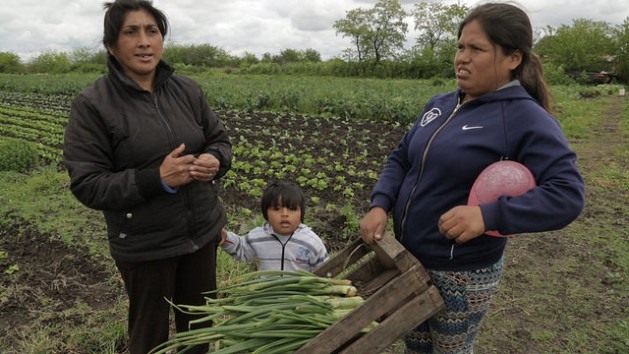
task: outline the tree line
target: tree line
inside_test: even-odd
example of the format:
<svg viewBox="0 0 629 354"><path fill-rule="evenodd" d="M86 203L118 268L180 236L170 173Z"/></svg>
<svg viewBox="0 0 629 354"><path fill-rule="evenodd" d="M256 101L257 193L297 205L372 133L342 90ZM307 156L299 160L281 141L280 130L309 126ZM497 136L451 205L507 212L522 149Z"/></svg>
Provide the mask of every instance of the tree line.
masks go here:
<svg viewBox="0 0 629 354"><path fill-rule="evenodd" d="M221 48L208 44L187 44L170 43L166 45L163 58L178 69L187 72L200 72L219 69L234 73L322 75L391 78L449 78L452 74L452 59L456 50L456 38L458 25L470 9L467 5L424 1L414 4L411 11L404 10L398 0L381 0L371 8L358 8L347 11L345 17L335 21L334 26L337 35L348 39L350 45L336 57L323 61L319 52L314 49L298 50L287 48L276 54L265 53L260 57L248 52L240 56L233 55ZM610 72L620 82L629 83L629 17L620 25L580 18L574 19L572 24L536 29L534 50L542 59L548 76L553 80L579 79L589 72ZM44 52L23 64L15 53L0 52L0 73L38 73L105 72L106 55L103 49L95 52L86 49L77 49L71 52ZM406 48L409 21L413 23L417 35L411 48Z"/></svg>

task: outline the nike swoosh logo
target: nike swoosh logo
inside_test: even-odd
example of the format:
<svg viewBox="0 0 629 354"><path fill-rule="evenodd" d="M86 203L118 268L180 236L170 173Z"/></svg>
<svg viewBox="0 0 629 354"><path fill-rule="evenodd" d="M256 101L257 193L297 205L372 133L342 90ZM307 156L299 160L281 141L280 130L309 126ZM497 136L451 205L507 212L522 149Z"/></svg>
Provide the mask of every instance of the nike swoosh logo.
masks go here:
<svg viewBox="0 0 629 354"><path fill-rule="evenodd" d="M462 130L468 130L477 129L481 129L484 127L482 126L472 126L464 125L462 128Z"/></svg>

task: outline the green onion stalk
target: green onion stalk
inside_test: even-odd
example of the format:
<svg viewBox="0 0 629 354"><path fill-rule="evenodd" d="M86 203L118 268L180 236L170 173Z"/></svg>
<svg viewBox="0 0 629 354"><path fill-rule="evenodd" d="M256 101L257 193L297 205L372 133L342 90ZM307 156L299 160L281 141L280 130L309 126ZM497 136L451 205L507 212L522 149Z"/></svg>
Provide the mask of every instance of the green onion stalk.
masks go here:
<svg viewBox="0 0 629 354"><path fill-rule="evenodd" d="M172 338L153 349L150 354L163 354L175 349L184 354L186 349L195 345L208 343L213 346L213 353L224 354L245 352L259 354L291 353L310 341L320 333L363 303L364 299L357 295L357 290L352 284L350 280L321 277L305 271L254 271L235 278L230 284L213 291L205 293L206 304L201 306L170 303L176 310L201 317L189 322L190 326L210 322L210 327L192 329L176 333ZM364 332L370 330L378 324L373 322Z"/></svg>

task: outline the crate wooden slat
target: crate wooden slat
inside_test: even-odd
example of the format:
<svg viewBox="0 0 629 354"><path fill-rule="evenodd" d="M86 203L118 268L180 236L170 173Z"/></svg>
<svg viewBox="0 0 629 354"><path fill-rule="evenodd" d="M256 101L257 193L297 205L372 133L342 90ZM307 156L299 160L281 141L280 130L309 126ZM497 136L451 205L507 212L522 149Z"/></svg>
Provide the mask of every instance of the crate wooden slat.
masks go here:
<svg viewBox="0 0 629 354"><path fill-rule="evenodd" d="M367 335L361 336L348 347L340 352L342 354L359 354L380 353L384 351L399 338L414 329L418 325L429 318L442 308L437 305L444 303L435 287L429 287L418 296L411 297L409 301L388 317Z"/></svg>
<svg viewBox="0 0 629 354"><path fill-rule="evenodd" d="M366 246L360 238L356 238L353 242L348 245L336 255L318 268L315 272L316 275L332 277L337 275L343 271L347 266L354 263L372 251Z"/></svg>
<svg viewBox="0 0 629 354"><path fill-rule="evenodd" d="M315 272L317 275L332 277L348 271L343 277L359 284L359 295L367 298L364 303L321 333L311 341L298 350L294 354L359 354L380 353L401 337L442 309L444 304L436 288L429 283L429 277L422 265L400 244L391 236L387 236L370 247L359 238L344 248ZM366 333L361 332L374 321L378 321L378 326Z"/></svg>

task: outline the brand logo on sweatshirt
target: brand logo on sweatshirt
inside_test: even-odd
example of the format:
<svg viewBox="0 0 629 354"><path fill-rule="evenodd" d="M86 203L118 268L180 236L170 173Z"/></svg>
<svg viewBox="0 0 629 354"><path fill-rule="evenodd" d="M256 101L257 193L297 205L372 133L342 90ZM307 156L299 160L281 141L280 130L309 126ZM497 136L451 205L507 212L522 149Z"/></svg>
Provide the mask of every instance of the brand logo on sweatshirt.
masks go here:
<svg viewBox="0 0 629 354"><path fill-rule="evenodd" d="M423 128L425 126L443 114L439 108L432 108L431 110L425 113L422 117L420 124Z"/></svg>
<svg viewBox="0 0 629 354"><path fill-rule="evenodd" d="M470 126L466 124L462 128L462 130L466 130L481 129L484 127L482 126Z"/></svg>

